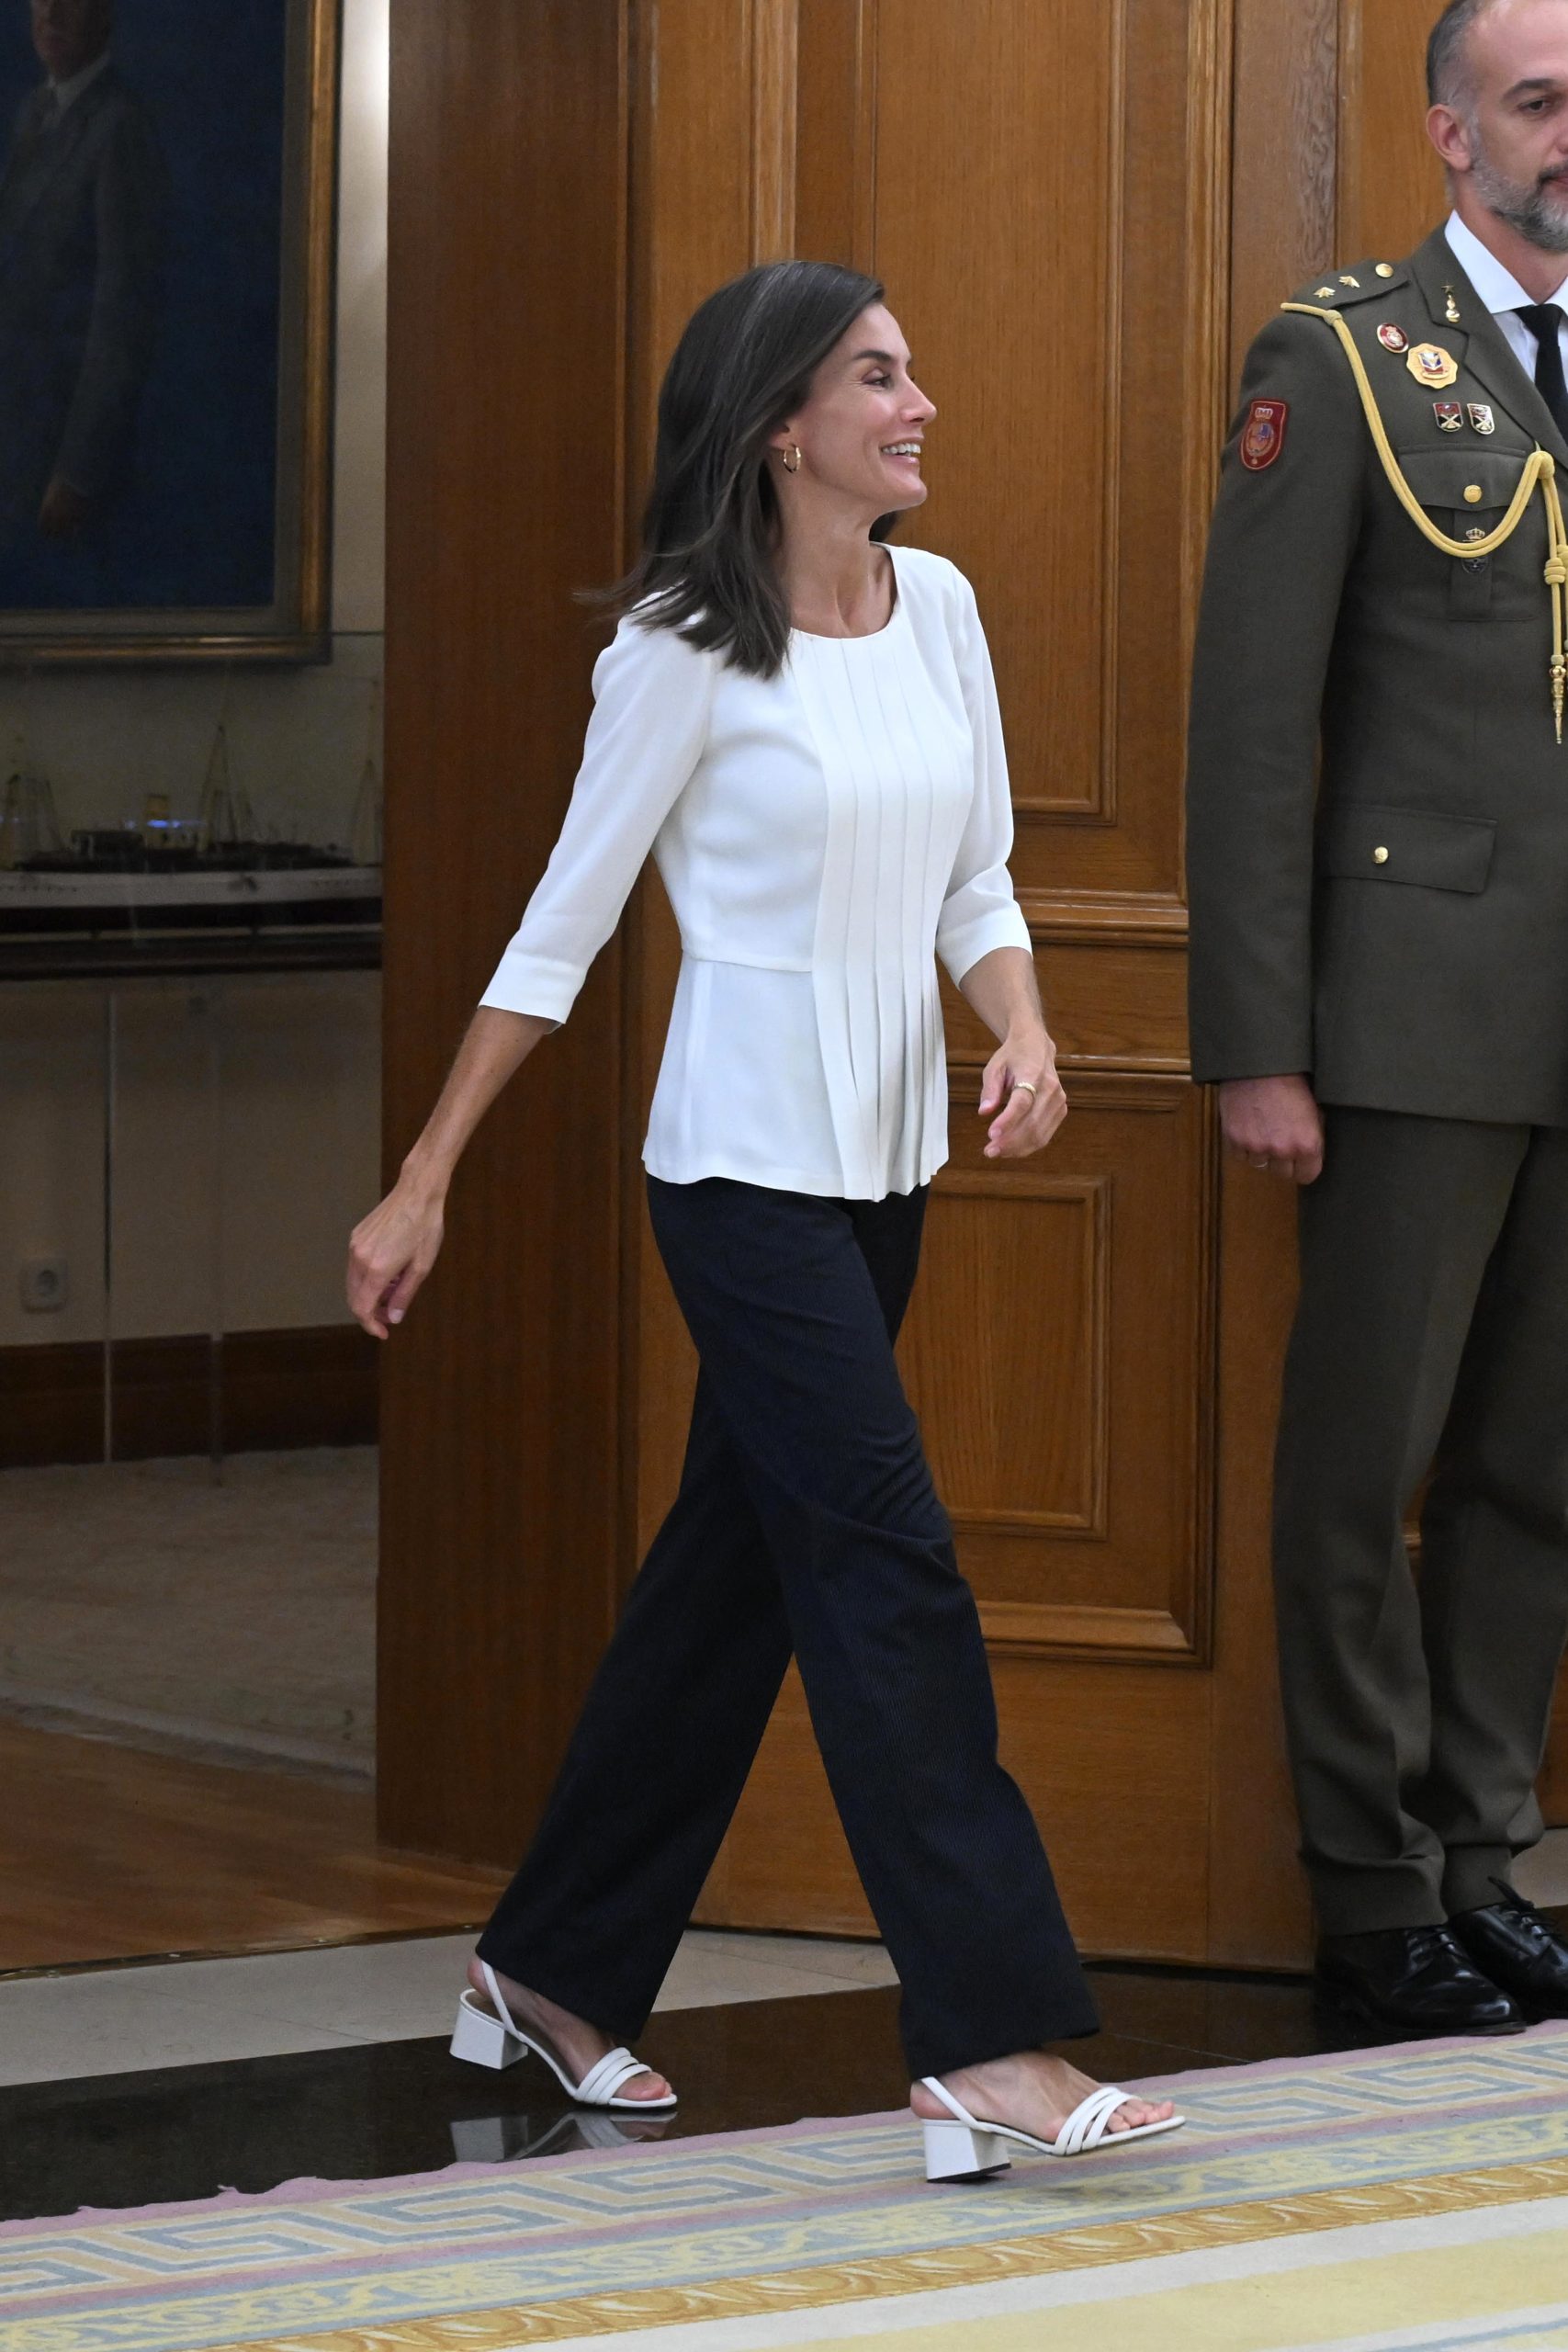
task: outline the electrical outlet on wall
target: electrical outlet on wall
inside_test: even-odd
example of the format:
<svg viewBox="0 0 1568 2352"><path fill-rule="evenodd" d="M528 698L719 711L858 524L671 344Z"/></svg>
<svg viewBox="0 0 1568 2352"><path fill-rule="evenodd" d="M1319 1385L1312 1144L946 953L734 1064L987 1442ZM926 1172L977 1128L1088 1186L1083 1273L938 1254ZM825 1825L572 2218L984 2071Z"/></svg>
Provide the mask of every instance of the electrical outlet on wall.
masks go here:
<svg viewBox="0 0 1568 2352"><path fill-rule="evenodd" d="M23 1261L19 1272L19 1290L22 1307L28 1312L44 1313L61 1310L67 1305L69 1296L68 1263L62 1256L34 1258Z"/></svg>

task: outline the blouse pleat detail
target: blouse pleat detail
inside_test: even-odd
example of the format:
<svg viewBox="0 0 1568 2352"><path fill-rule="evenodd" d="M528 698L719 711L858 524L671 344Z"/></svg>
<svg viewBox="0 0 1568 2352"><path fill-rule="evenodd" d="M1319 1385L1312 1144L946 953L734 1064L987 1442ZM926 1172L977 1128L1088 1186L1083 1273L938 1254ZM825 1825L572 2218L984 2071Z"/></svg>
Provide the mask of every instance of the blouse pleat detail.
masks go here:
<svg viewBox="0 0 1568 2352"><path fill-rule="evenodd" d="M595 714L558 849L482 1001L562 1021L651 848L681 929L683 960L643 1158L653 1174L678 1183L718 1176L835 1197L875 1199L927 1183L947 1157L947 1089L937 957L957 980L995 947L1030 945L1007 869L1012 837L1010 798L990 662L968 582L939 556L894 550L897 594L890 623L874 637L834 640L795 632L780 677L750 679L666 631L626 620L595 671Z"/></svg>

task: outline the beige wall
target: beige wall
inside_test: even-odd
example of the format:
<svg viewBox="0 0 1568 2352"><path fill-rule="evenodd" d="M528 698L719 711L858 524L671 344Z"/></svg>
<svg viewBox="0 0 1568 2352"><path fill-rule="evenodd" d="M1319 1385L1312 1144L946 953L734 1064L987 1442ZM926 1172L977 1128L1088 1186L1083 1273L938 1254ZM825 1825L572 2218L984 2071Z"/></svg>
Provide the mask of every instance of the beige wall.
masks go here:
<svg viewBox="0 0 1568 2352"><path fill-rule="evenodd" d="M335 478L333 660L323 666L234 675L153 669L0 678L0 775L19 752L51 783L62 827L110 825L139 815L149 792L167 793L176 815L195 815L220 717L227 718L231 771L265 827L343 844L378 710L383 619L388 0L345 0ZM341 1272L346 1227L374 1197L379 1157L379 984L373 974L226 983L219 993L224 1133L220 1204L224 1323L232 1329L307 1326L344 1319ZM102 989L78 984L0 987L0 1346L95 1339L101 1329ZM206 1076L214 991L199 983L136 983L118 989L121 1054L116 1326L122 1337L204 1331L212 1283L212 1145ZM25 1259L60 1254L69 1261L72 1298L62 1313L23 1312L17 1277Z"/></svg>
<svg viewBox="0 0 1568 2352"><path fill-rule="evenodd" d="M367 973L252 980L141 982L118 989L114 1329L122 1338L205 1332L217 1296L223 1329L305 1328L344 1319L342 1277L346 1231L374 1197L378 1168L378 978ZM92 984L45 983L0 989L0 1347L92 1340L103 1331L103 989ZM24 1260L60 1255L68 1262L71 1295L62 1312L24 1312L17 1275ZM209 1074L215 1046L219 1079L216 1119Z"/></svg>

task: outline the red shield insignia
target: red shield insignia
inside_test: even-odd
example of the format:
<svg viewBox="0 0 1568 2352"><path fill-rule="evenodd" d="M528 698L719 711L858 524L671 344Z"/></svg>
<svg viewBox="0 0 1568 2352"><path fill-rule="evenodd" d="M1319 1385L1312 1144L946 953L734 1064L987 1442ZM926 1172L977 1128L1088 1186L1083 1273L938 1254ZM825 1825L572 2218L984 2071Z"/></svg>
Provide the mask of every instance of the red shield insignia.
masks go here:
<svg viewBox="0 0 1568 2352"><path fill-rule="evenodd" d="M1249 471L1259 472L1268 469L1278 459L1283 450L1289 416L1289 404L1280 401L1259 399L1252 401L1241 440L1240 452L1243 464Z"/></svg>
<svg viewBox="0 0 1568 2352"><path fill-rule="evenodd" d="M1396 324L1390 322L1378 327L1378 340L1384 349L1395 355L1404 355L1409 348L1408 335Z"/></svg>
<svg viewBox="0 0 1568 2352"><path fill-rule="evenodd" d="M1447 433L1459 433L1463 427L1463 414L1461 404L1457 402L1438 401L1433 404L1438 428Z"/></svg>

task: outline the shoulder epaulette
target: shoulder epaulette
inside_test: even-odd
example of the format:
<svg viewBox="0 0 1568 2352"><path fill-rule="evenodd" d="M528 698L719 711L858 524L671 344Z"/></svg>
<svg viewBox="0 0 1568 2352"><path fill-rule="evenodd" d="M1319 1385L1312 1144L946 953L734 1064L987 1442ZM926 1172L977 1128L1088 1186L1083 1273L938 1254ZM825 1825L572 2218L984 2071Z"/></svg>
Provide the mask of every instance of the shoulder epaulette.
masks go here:
<svg viewBox="0 0 1568 2352"><path fill-rule="evenodd" d="M1383 297L1409 281L1410 273L1407 266L1373 258L1344 270L1326 272L1308 281L1287 307L1316 308L1327 311L1337 312L1376 297Z"/></svg>

